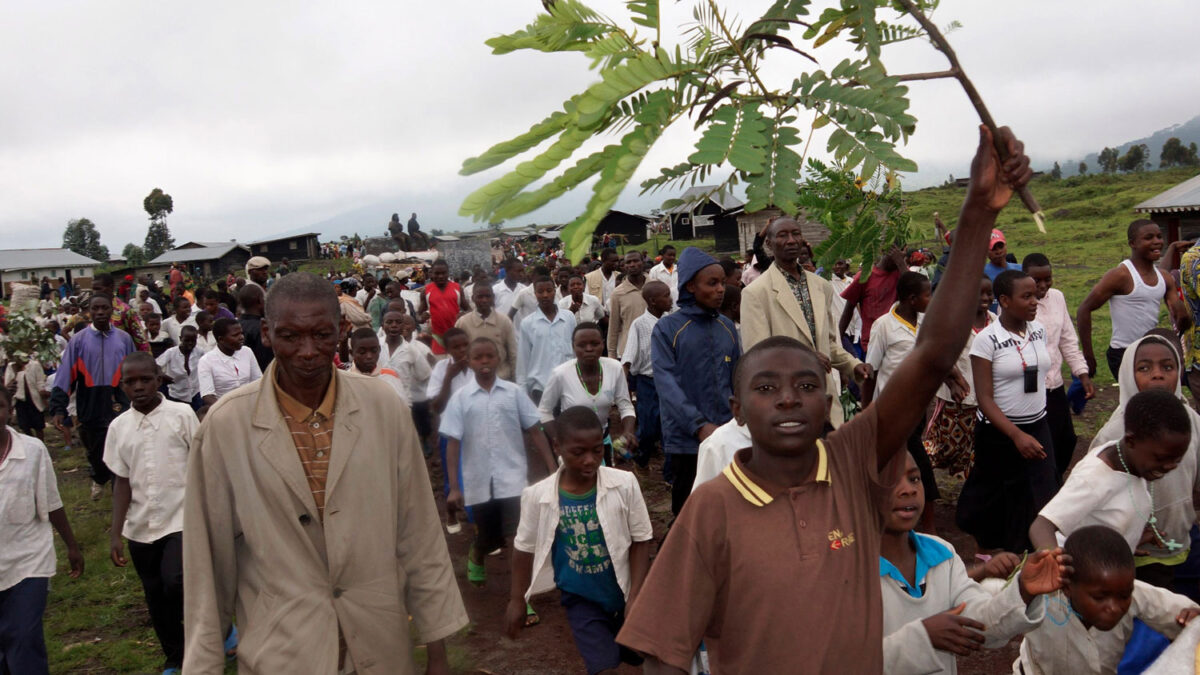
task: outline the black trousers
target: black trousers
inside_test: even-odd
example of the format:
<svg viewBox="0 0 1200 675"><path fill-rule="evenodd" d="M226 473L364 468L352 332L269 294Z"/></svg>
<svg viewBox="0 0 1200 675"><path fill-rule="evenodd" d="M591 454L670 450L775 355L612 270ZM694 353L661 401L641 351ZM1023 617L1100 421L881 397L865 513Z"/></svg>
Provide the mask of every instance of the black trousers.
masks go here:
<svg viewBox="0 0 1200 675"><path fill-rule="evenodd" d="M1054 452L1057 480L1061 485L1063 475L1069 466L1075 450L1077 441L1077 436L1073 427L1072 415L1069 402L1067 398L1065 385L1058 388L1047 391L1046 418L1054 447Z"/></svg>
<svg viewBox="0 0 1200 675"><path fill-rule="evenodd" d="M112 480L112 473L103 461L103 456L108 427L90 427L81 425L79 432L81 440L84 445L87 459L90 469L90 477L94 482L102 485L106 484Z"/></svg>
<svg viewBox="0 0 1200 675"><path fill-rule="evenodd" d="M678 516L692 490L696 476L698 454L685 454L671 453L671 459L674 478L672 485L672 514Z"/></svg>
<svg viewBox="0 0 1200 675"><path fill-rule="evenodd" d="M913 458L920 472L927 509L933 509L933 504L940 496L931 461L924 446L923 435L927 420L923 417L908 437L906 444L907 451Z"/></svg>
<svg viewBox="0 0 1200 675"><path fill-rule="evenodd" d="M184 645L184 631L183 622L184 610L183 587L182 532L175 532L150 543L129 542L130 557L141 580L153 627L162 647L165 657L165 668L182 668Z"/></svg>
<svg viewBox="0 0 1200 675"><path fill-rule="evenodd" d="M1119 381L1119 369L1125 352L1127 348L1118 348L1109 347L1106 351L1106 358L1107 364L1115 380Z"/></svg>

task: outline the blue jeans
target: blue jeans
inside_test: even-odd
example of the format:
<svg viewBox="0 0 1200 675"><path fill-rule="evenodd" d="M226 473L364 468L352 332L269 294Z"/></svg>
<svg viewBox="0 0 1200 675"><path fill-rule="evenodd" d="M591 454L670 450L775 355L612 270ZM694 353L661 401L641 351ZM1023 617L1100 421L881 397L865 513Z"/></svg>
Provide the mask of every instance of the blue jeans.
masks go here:
<svg viewBox="0 0 1200 675"><path fill-rule="evenodd" d="M656 443L661 441L661 425L658 396L653 377L641 375L633 376L637 400L636 410L638 422L638 451L635 459L639 465L645 467L648 463Z"/></svg>
<svg viewBox="0 0 1200 675"><path fill-rule="evenodd" d="M0 592L0 675L40 675L49 673L43 629L43 619L49 588L49 578L27 578L10 588Z"/></svg>

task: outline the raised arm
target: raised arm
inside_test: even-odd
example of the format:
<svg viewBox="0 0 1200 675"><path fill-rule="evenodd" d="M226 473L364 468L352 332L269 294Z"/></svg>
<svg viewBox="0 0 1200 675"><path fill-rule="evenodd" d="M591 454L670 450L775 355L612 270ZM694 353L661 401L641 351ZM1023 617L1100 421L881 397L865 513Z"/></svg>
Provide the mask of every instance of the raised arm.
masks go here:
<svg viewBox="0 0 1200 675"><path fill-rule="evenodd" d="M954 236L955 242L939 293L935 294L926 314L924 326L910 355L900 365L875 403L879 419L887 421L879 426L877 436L877 460L880 468L887 464L905 441L922 416L929 401L954 366L967 338L978 302L978 281L981 261L985 256L989 237L999 212L1008 202L1014 191L1028 182L1032 174L1023 146L1007 127L1001 128L999 141L1007 146L1009 159L1001 162L994 145L991 132L981 124L979 145L971 167L971 181Z"/></svg>

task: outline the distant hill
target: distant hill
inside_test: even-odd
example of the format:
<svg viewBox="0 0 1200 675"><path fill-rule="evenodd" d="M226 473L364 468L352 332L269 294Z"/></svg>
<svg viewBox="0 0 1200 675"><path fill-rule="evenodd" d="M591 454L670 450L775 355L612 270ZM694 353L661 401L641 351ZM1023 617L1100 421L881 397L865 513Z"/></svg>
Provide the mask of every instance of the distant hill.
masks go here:
<svg viewBox="0 0 1200 675"><path fill-rule="evenodd" d="M1123 154L1133 145L1144 144L1148 147L1150 155L1149 159L1154 169L1158 169L1159 158L1163 144L1171 137L1176 137L1180 139L1184 146L1194 142L1200 145L1200 115L1186 122L1162 129L1145 138L1134 140L1115 146L1119 153ZM1084 158L1088 165L1089 173L1099 173L1098 153L1108 144L1102 144L1095 151ZM1059 160L1064 176L1071 176L1077 173L1078 160Z"/></svg>

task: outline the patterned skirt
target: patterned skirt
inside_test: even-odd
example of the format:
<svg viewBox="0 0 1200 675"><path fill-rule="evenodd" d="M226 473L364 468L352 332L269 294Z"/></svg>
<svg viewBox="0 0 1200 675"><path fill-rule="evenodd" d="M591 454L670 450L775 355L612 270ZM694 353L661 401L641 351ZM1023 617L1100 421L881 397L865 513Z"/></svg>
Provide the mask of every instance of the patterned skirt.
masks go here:
<svg viewBox="0 0 1200 675"><path fill-rule="evenodd" d="M974 458L974 442L977 407L937 398L935 410L925 431L924 440L925 447L935 468L942 469L958 478L964 478L969 474Z"/></svg>

